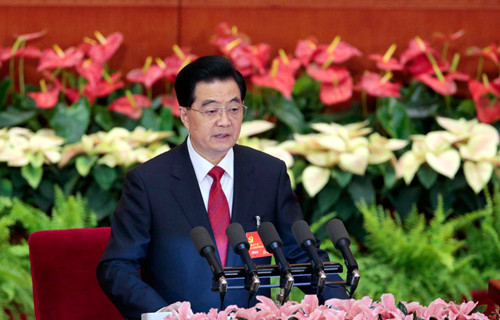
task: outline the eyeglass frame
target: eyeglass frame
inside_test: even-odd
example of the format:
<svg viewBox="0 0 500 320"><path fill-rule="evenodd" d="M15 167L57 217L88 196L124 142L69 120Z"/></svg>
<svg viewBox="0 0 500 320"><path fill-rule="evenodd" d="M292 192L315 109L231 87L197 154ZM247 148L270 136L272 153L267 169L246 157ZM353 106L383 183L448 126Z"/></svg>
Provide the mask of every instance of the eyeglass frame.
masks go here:
<svg viewBox="0 0 500 320"><path fill-rule="evenodd" d="M225 111L227 115L233 119L237 119L234 116L228 113L228 110L230 106L205 106L207 107L203 107L199 110L191 107L184 107L188 110L191 110L199 112L199 113L208 118L203 109L206 108L212 108L220 110L218 111L219 118L222 117L222 112ZM247 106L243 104L242 104L237 105L242 107L242 109L243 115L241 119L245 117L248 110ZM216 118L215 116L213 119L208 120L212 120Z"/></svg>

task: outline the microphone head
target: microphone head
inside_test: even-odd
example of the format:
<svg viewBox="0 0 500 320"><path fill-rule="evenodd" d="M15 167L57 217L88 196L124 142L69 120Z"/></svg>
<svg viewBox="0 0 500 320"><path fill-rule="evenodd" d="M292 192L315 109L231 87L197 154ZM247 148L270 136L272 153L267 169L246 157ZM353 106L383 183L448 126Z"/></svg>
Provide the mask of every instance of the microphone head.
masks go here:
<svg viewBox="0 0 500 320"><path fill-rule="evenodd" d="M190 233L190 236L199 254L202 256L202 250L207 247L212 247L215 251L215 246L208 232L204 227L200 226L193 228Z"/></svg>
<svg viewBox="0 0 500 320"><path fill-rule="evenodd" d="M262 222L257 231L267 251L273 252L272 251L269 247L272 243L277 243L280 248L283 244L278 234L274 225L270 222Z"/></svg>
<svg viewBox="0 0 500 320"><path fill-rule="evenodd" d="M243 243L248 250L250 246L243 228L239 223L231 223L226 229L226 234L228 238L230 244L235 252L237 251L237 246L238 246Z"/></svg>
<svg viewBox="0 0 500 320"><path fill-rule="evenodd" d="M313 241L311 242L315 245L316 244L316 240L312 232L311 231L309 226L306 221L302 220L298 220L293 224L291 229L299 247L302 247L302 244L308 240Z"/></svg>
<svg viewBox="0 0 500 320"><path fill-rule="evenodd" d="M339 241L343 239L347 241L349 246L351 242L350 238L344 225L342 221L338 219L332 219L327 225L327 230L331 239L331 240L335 247L336 248L338 249L337 245Z"/></svg>

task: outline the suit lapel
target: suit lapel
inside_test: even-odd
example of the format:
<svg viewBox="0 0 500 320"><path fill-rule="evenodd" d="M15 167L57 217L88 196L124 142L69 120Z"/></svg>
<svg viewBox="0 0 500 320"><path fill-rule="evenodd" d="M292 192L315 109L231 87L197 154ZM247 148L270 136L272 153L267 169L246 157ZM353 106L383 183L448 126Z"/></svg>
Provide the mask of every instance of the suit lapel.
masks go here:
<svg viewBox="0 0 500 320"><path fill-rule="evenodd" d="M198 183L189 155L187 147L187 143L186 141L179 146L174 158L172 170L172 176L178 180L178 182L172 186L171 191L189 222L193 228L197 226L203 226L209 233L214 240L214 237Z"/></svg>

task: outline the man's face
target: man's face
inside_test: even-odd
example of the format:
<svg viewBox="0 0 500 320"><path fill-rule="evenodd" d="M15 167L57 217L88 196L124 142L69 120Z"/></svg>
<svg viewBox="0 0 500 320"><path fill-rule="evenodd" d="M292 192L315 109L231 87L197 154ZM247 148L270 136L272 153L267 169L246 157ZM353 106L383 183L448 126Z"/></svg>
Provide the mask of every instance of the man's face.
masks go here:
<svg viewBox="0 0 500 320"><path fill-rule="evenodd" d="M240 91L236 82L232 79L225 81L221 81L217 80L211 83L201 82L197 84L194 93L195 100L191 108L196 110L189 110L189 108L181 108L181 120L189 131L194 149L204 158L216 166L225 155L229 149L233 147L237 141L240 133L242 119L236 119L230 116L224 111L221 116L217 115L214 119L207 119L202 113L195 111L212 106L226 106L237 103L242 103Z"/></svg>

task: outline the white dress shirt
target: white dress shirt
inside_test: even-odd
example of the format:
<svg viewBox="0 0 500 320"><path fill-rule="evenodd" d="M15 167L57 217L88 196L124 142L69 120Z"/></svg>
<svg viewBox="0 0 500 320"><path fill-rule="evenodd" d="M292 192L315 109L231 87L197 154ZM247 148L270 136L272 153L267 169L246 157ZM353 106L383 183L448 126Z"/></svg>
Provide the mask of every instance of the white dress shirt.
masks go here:
<svg viewBox="0 0 500 320"><path fill-rule="evenodd" d="M189 156L191 160L197 179L203 199L206 210L208 211L208 205L210 189L213 182L213 178L207 174L214 166L214 165L197 153L193 147L189 135L187 141ZM231 148L217 166L221 167L225 172L221 178L221 185L224 193L227 199L231 217L232 213L233 196L234 176L234 153L232 148Z"/></svg>

